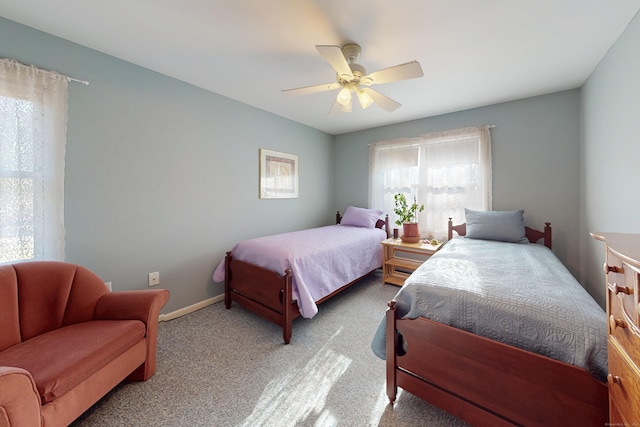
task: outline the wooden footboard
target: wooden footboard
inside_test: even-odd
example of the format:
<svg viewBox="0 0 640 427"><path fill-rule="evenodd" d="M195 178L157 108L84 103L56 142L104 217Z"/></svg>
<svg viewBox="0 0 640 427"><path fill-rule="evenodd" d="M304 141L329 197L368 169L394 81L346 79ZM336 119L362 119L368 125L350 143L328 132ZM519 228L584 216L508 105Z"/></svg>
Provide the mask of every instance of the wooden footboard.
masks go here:
<svg viewBox="0 0 640 427"><path fill-rule="evenodd" d="M270 321L282 327L284 343L289 344L292 333L292 320L301 315L297 305L292 299L292 277L291 270L287 269L283 276L264 268L242 261L233 259L231 252L227 252L225 260L225 305L227 309L231 308L232 301L236 302L249 310Z"/></svg>
<svg viewBox="0 0 640 427"><path fill-rule="evenodd" d="M391 404L396 400L397 386L473 425L576 426L604 426L608 421L608 399L606 383L599 382L583 369L450 327L424 318L410 319L396 319L395 301L391 301L386 316L386 337L387 391Z"/></svg>
<svg viewBox="0 0 640 427"><path fill-rule="evenodd" d="M292 321L301 315L297 304L292 297L292 273L288 268L282 276L272 271L247 262L233 259L231 252L227 252L225 259L225 306L229 310L233 301L264 318L282 327L284 344L289 344L292 334ZM315 302L319 304L329 299L357 282L372 272L370 272L341 287L330 294Z"/></svg>

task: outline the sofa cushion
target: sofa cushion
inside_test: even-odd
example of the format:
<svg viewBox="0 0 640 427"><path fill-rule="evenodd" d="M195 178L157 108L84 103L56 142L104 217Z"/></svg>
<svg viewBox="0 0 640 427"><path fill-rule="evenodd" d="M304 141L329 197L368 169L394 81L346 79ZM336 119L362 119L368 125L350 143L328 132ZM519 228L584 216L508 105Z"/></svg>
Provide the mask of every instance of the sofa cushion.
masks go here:
<svg viewBox="0 0 640 427"><path fill-rule="evenodd" d="M18 286L21 337L24 342L39 335L70 324L93 320L95 306L100 297L109 292L104 283L97 275L82 267L69 263L50 261L34 261L12 264L17 276Z"/></svg>
<svg viewBox="0 0 640 427"><path fill-rule="evenodd" d="M96 372L145 337L145 323L135 320L102 320L79 323L54 330L18 344L0 353L0 366L13 366L22 368L30 372L37 386L43 405L56 399Z"/></svg>

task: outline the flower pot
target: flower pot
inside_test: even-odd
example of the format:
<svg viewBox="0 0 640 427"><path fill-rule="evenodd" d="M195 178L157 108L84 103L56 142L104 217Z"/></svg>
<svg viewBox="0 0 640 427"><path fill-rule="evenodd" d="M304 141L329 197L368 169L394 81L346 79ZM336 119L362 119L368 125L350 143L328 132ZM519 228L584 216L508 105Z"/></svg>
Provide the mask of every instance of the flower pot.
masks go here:
<svg viewBox="0 0 640 427"><path fill-rule="evenodd" d="M420 241L420 235L418 223L412 222L414 223L403 223L403 230L402 241L405 243L416 243Z"/></svg>

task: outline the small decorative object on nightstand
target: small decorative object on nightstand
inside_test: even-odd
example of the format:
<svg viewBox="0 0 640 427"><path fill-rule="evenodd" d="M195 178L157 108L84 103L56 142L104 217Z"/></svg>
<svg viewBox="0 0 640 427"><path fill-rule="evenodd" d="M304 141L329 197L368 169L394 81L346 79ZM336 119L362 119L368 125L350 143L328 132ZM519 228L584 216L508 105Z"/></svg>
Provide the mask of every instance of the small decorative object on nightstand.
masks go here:
<svg viewBox="0 0 640 427"><path fill-rule="evenodd" d="M400 193L394 195L394 201L395 205L394 212L398 217L395 223L398 225L403 227L403 234L401 238L404 243L418 243L420 240L419 224L417 215L424 210L424 205L418 205L415 196L412 204L409 205L404 194Z"/></svg>
<svg viewBox="0 0 640 427"><path fill-rule="evenodd" d="M428 240L415 243L405 243L401 241L403 240L390 238L380 242L383 246L383 283L387 283L402 286L407 277L420 266L423 262L440 249L443 243L436 241L435 245ZM415 257L406 257L410 254Z"/></svg>

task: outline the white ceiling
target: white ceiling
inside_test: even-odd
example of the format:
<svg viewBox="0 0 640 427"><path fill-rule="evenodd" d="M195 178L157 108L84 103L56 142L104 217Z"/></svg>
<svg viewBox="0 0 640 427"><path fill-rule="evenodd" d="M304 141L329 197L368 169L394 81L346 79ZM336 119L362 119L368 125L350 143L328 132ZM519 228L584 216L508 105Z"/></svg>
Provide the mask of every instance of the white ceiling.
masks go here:
<svg viewBox="0 0 640 427"><path fill-rule="evenodd" d="M88 47L334 135L388 124L579 87L587 78L639 9L640 0L244 0L61 0L0 0L0 14L6 18ZM359 62L370 72L417 59L425 72L422 78L374 86L377 90L403 104L398 110L388 113L376 105L364 111L355 102L353 112L327 116L337 92L330 92L291 97L282 94L280 90L335 81L335 73L315 49L315 45L342 45L350 42L361 44L363 51ZM91 76L75 75L82 79L91 80Z"/></svg>

